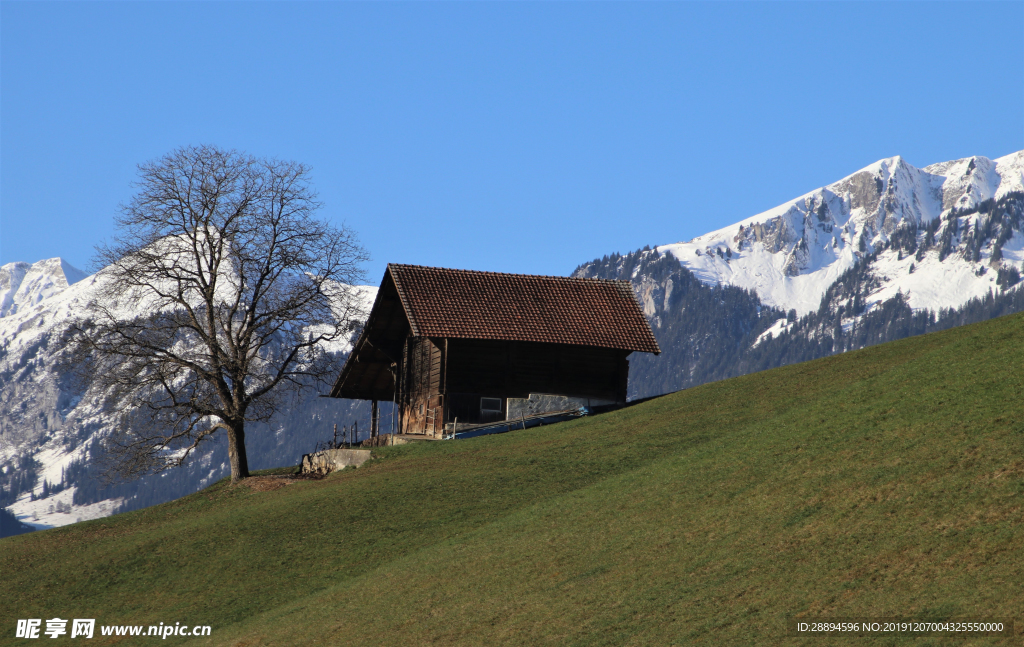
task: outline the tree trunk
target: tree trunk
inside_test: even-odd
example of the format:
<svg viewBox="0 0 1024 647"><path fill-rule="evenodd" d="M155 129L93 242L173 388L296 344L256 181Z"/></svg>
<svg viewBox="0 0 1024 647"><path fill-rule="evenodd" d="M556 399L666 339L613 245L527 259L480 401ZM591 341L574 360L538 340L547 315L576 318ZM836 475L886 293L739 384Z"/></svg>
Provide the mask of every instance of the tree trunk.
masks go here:
<svg viewBox="0 0 1024 647"><path fill-rule="evenodd" d="M231 470L231 482L236 484L239 480L250 477L244 440L244 422L240 422L230 426L227 431L228 437L228 448L229 462Z"/></svg>

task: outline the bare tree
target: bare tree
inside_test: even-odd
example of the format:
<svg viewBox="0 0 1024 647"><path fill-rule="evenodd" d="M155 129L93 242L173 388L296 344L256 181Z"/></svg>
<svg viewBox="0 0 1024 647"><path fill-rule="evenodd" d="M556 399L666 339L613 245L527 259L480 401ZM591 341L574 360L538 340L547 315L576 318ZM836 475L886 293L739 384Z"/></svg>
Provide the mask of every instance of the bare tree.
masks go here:
<svg viewBox="0 0 1024 647"><path fill-rule="evenodd" d="M74 330L81 370L91 371L108 404L123 412L122 422L107 441L118 474L132 476L181 465L200 443L223 431L227 438L232 482L249 476L245 445L245 424L251 421L267 421L296 391L331 383L340 368L336 355L326 351L332 342L344 341L361 316L357 285L364 276L360 266L368 258L351 229L334 227L314 216L321 205L309 183L309 169L301 164L252 157L242 153L204 146L181 148L157 160L140 165L135 197L120 210L115 241L98 249L100 294Z"/></svg>

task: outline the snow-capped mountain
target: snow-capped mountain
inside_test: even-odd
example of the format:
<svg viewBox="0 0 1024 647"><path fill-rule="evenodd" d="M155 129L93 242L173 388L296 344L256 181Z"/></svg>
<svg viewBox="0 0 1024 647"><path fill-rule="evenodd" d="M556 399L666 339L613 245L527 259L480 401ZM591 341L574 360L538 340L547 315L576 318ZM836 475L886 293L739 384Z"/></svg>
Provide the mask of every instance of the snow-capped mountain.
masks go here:
<svg viewBox="0 0 1024 647"><path fill-rule="evenodd" d="M902 291L912 307L934 310L958 306L995 288L998 268L1024 267L1024 234L1018 229L1010 234L993 232L993 205L1010 196L1024 193L1024 150L995 160L974 156L917 169L898 156L877 162L845 178L735 224L690 240L658 247L658 252L671 254L706 284L732 285L756 291L763 303L802 314L816 310L828 287L861 259L888 246L872 263L871 271L880 283L873 296L880 302ZM911 237L922 244L930 226L933 239L944 244L920 253L905 254L907 244L901 250L891 245L894 239Z"/></svg>
<svg viewBox="0 0 1024 647"><path fill-rule="evenodd" d="M71 285L85 278L86 274L59 258L51 258L34 263L16 262L0 266L0 317L14 314L20 310L34 306L43 300L59 293Z"/></svg>
<svg viewBox="0 0 1024 647"><path fill-rule="evenodd" d="M727 378L1024 310L1024 151L995 160L973 157L916 169L898 157L882 160L841 180L732 225L684 242L607 256L579 266L573 276L629 280L664 352L659 357L631 357L629 398L641 398Z"/></svg>
<svg viewBox="0 0 1024 647"><path fill-rule="evenodd" d="M0 323L0 507L8 507L21 521L43 528L112 514L124 497L81 497L82 479L70 476L90 471L90 452L112 427L114 415L101 407L101 395L65 375L61 363L62 339L76 317L100 294L103 273L86 276L58 257L33 264L12 262L0 269L0 294L4 308ZM258 438L250 449L250 465L257 470L262 462L291 459L290 453L309 451L315 442L326 437L339 407L336 401L327 402L314 397L297 405L277 422L261 446ZM225 467L208 451L198 457L190 474L161 477L163 485L176 479L192 490L221 476ZM376 294L376 287L360 286L359 298L367 312ZM119 305L126 317L142 314L138 306ZM330 352L347 352L346 342L331 342ZM144 491L147 501L156 502L160 496ZM146 487L154 488L161 484L152 480ZM172 498L184 492L168 491Z"/></svg>

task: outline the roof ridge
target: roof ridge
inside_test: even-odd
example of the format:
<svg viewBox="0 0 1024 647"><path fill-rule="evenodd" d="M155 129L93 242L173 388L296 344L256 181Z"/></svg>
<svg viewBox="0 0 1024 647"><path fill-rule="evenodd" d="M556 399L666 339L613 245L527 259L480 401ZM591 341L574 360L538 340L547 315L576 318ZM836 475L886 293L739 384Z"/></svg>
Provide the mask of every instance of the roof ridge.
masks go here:
<svg viewBox="0 0 1024 647"><path fill-rule="evenodd" d="M531 274L500 272L480 270L453 268L396 263L388 263L386 267L407 268L421 270L434 270L447 272L501 276L535 279L551 279L563 281L570 281L616 283L622 283L629 284L629 280L619 279L612 279L565 276Z"/></svg>

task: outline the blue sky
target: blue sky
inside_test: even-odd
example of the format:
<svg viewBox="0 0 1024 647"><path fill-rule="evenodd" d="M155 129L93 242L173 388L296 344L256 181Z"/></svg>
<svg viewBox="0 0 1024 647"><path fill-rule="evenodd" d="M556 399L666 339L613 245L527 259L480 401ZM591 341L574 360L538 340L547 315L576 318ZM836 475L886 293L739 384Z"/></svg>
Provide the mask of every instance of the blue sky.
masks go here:
<svg viewBox="0 0 1024 647"><path fill-rule="evenodd" d="M916 166L973 155L998 157L1024 148L1024 2L682 3L50 3L0 2L0 264L59 256L88 269L94 245L110 237L117 206L129 200L136 165L188 144L206 143L309 164L328 219L354 228L372 256L367 282L377 283L387 262L560 275L597 256L686 239L739 220L847 175L881 158L899 154Z"/></svg>

